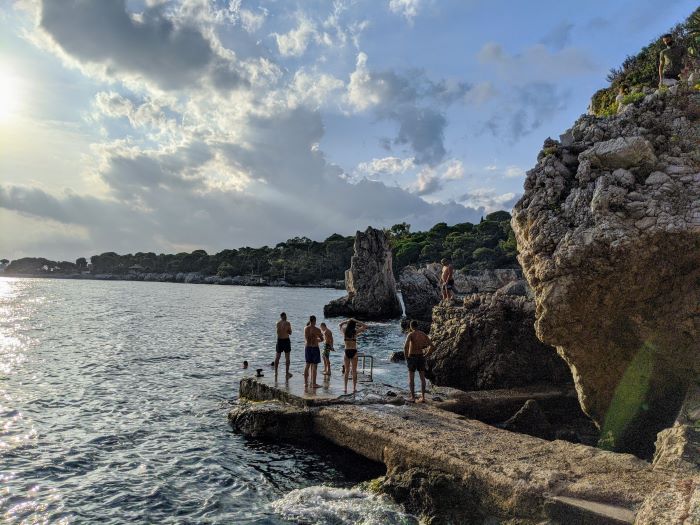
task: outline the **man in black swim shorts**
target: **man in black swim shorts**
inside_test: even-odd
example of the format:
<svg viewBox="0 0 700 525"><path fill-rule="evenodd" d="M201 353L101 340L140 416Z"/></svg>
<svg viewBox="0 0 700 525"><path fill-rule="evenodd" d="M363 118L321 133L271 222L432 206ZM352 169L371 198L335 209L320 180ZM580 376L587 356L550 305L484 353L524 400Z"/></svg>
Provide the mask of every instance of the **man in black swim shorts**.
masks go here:
<svg viewBox="0 0 700 525"><path fill-rule="evenodd" d="M415 372L418 371L421 382L421 399L417 402L425 402L425 392L426 388L425 371L425 358L435 349L429 337L423 332L419 330L417 321L413 320L410 324L410 332L407 337L405 342L404 349L409 376L410 397L409 401L416 402L414 382Z"/></svg>
<svg viewBox="0 0 700 525"><path fill-rule="evenodd" d="M291 325L287 319L286 313L283 311L280 315L280 319L276 324L277 339L276 348L276 355L274 363L275 375L275 379L277 381L279 361L282 353L285 353L286 367L286 379L292 378L292 374L289 372L290 364L290 357L291 347L290 336L292 332Z"/></svg>

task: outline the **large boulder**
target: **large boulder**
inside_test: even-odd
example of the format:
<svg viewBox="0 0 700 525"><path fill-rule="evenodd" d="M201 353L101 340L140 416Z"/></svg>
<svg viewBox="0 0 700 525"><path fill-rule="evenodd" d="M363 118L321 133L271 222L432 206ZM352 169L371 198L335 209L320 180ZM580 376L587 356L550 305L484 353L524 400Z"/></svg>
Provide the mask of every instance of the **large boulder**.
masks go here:
<svg viewBox="0 0 700 525"><path fill-rule="evenodd" d="M535 314L535 303L526 297L497 293L491 294L475 294L465 297L463 307L439 306L434 308L430 335L437 350L427 359L427 375L434 384L466 390L501 389L525 386L537 383L564 384L571 381L571 376L565 364L553 348L543 343L536 337L534 328Z"/></svg>
<svg viewBox="0 0 700 525"><path fill-rule="evenodd" d="M536 297L537 313L536 331L542 341L555 346L570 366L582 407L602 429L603 445L650 458L657 432L673 424L689 384L700 374L700 134L700 93L650 94L640 105L612 118L581 117L560 141L548 139L535 167L527 173L524 195L515 207L512 222L517 238L520 262Z"/></svg>
<svg viewBox="0 0 700 525"><path fill-rule="evenodd" d="M440 302L441 296L439 285L440 273L440 264L430 264L426 266L418 268L411 266L405 267L401 272L399 278L399 285L404 303L405 313L406 317L417 320L430 321L432 316L432 309Z"/></svg>
<svg viewBox="0 0 700 525"><path fill-rule="evenodd" d="M388 238L383 231L369 227L365 232L357 232L354 245L354 254L351 260L351 267L346 272L345 282L348 295L333 301L324 307L324 313L326 317L349 316L365 319L384 319L400 317L402 312L392 268L392 254Z"/></svg>

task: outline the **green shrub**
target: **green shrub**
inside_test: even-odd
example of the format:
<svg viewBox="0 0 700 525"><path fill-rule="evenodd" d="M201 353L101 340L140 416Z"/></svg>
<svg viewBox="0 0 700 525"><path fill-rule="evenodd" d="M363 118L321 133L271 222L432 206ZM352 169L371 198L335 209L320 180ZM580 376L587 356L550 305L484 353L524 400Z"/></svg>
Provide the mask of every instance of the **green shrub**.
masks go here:
<svg viewBox="0 0 700 525"><path fill-rule="evenodd" d="M621 101L623 105L632 104L633 104L641 100L645 97L645 94L640 92L635 92L637 93L631 93L627 95L624 96Z"/></svg>
<svg viewBox="0 0 700 525"><path fill-rule="evenodd" d="M593 95L592 100L591 108L594 114L599 117L615 115L617 113L618 105L615 99L616 97L616 90L612 87L600 89Z"/></svg>

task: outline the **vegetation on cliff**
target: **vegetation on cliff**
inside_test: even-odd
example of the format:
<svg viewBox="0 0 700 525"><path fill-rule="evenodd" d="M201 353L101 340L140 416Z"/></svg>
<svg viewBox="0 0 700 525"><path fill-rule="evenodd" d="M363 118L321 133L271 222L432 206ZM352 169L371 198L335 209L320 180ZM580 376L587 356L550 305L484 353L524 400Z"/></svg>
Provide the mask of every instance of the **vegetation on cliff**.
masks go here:
<svg viewBox="0 0 700 525"><path fill-rule="evenodd" d="M632 95L641 92L643 88L656 88L658 84L658 73L659 53L665 47L659 38L658 38L640 50L638 54L626 58L620 67L611 69L608 75L609 86L598 91L593 96L591 102L591 109L596 116L610 116L616 114L618 107L616 97L621 86L625 86L632 91ZM697 8L684 23L679 24L669 31L673 36L676 42L687 49L690 55L696 59L700 56L700 8ZM637 101L643 97L638 97L634 99L623 100L624 104Z"/></svg>
<svg viewBox="0 0 700 525"><path fill-rule="evenodd" d="M315 241L305 237L296 237L271 247L226 249L212 255L203 250L173 254L142 252L121 255L114 252L108 252L90 257L90 274L127 275L131 273L167 273L194 272L208 276L231 277L255 274L268 280L283 279L291 284L305 284L328 280L343 280L345 270L349 268L353 250L354 237L334 234L323 241ZM407 265L438 261L443 257L452 257L457 268L478 269L517 267L515 238L510 226L510 214L503 210L488 215L478 224L465 223L449 226L445 223L439 223L426 232L410 232L410 225L404 223L395 225L388 230L394 254L394 268L397 273ZM75 263L66 261L57 262L42 258L23 258L12 261L5 270L6 274L55 275L73 274L88 270L87 259L80 257Z"/></svg>

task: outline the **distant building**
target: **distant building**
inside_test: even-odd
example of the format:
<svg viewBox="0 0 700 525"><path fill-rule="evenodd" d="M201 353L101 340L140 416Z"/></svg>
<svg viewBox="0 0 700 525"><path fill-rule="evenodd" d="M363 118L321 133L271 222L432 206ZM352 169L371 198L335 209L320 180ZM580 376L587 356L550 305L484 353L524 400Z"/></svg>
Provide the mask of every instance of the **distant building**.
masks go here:
<svg viewBox="0 0 700 525"><path fill-rule="evenodd" d="M130 272L138 273L144 271L145 269L144 267L138 264L134 264L128 268Z"/></svg>

